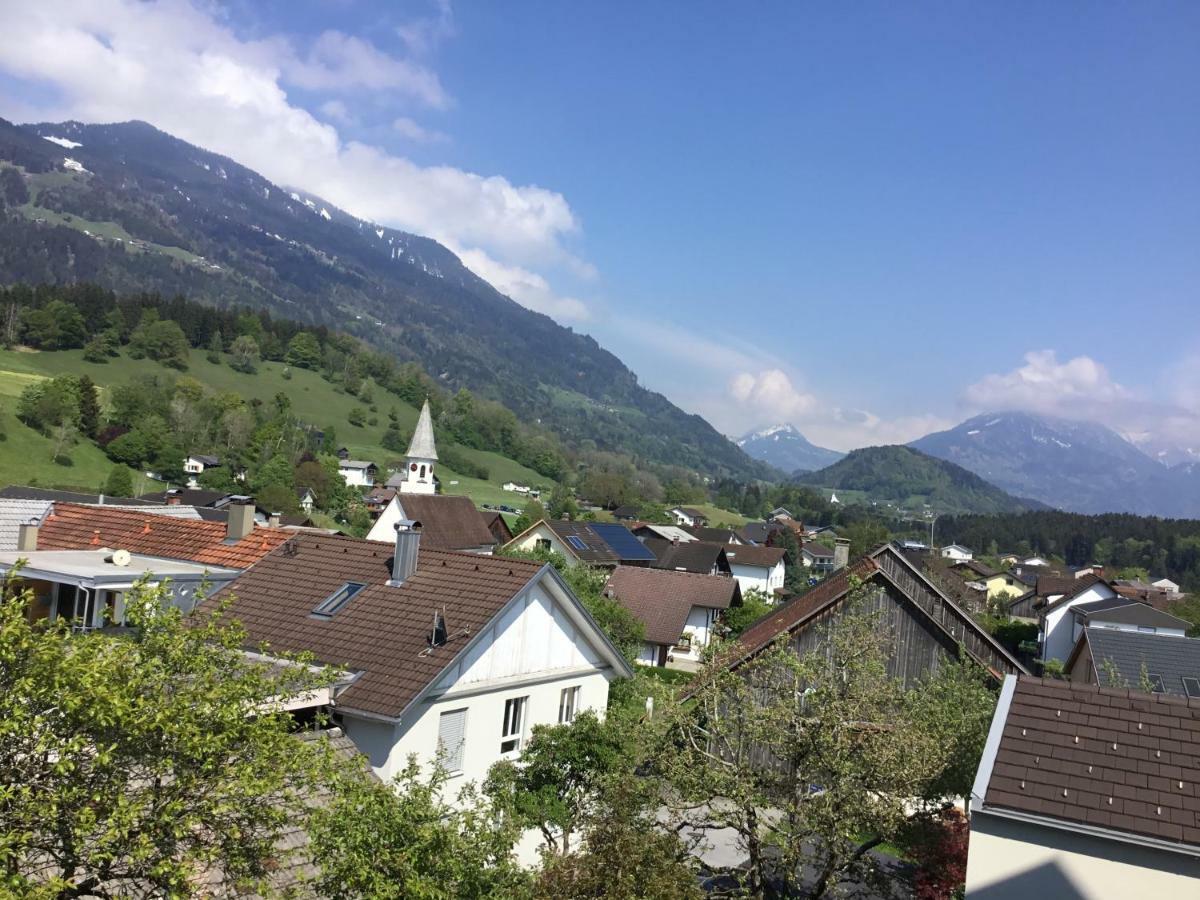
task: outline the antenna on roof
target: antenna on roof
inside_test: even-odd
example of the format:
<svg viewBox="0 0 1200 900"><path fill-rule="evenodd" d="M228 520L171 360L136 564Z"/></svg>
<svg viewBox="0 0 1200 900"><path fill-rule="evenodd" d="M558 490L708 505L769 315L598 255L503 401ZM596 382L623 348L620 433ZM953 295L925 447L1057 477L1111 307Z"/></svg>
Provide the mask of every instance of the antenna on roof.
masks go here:
<svg viewBox="0 0 1200 900"><path fill-rule="evenodd" d="M447 643L448 639L448 633L443 610L435 610L433 616L433 625L429 640L430 647L440 647Z"/></svg>

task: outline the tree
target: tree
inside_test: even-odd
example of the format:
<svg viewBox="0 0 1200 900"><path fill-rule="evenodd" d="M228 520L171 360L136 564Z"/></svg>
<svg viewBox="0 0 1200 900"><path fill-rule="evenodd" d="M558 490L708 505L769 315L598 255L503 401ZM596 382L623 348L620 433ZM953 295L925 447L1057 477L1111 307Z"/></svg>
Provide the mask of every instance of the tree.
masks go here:
<svg viewBox="0 0 1200 900"><path fill-rule="evenodd" d="M125 594L129 636L105 633L72 634L66 620L30 622L33 594L8 581L0 605L0 882L6 894L39 897L188 896L203 892L202 878L213 875L252 891L281 863L277 839L286 823L306 820L310 794L337 778L328 754L290 734L291 719L277 700L325 688L333 679L306 666L263 666L241 653L245 633L210 616L185 626L181 612L167 603L165 589L141 584Z"/></svg>
<svg viewBox="0 0 1200 900"><path fill-rule="evenodd" d="M258 493L269 487L281 487L291 491L295 487L293 466L290 460L284 455L275 455L262 466L254 476L252 480L252 487Z"/></svg>
<svg viewBox="0 0 1200 900"><path fill-rule="evenodd" d="M350 424L357 427L363 427L366 423L366 411L361 407L356 406L351 408L347 414L347 419Z"/></svg>
<svg viewBox="0 0 1200 900"><path fill-rule="evenodd" d="M211 363L216 364L220 364L224 350L223 340L219 330L215 330L206 349L206 359Z"/></svg>
<svg viewBox="0 0 1200 900"><path fill-rule="evenodd" d="M424 777L414 757L389 786L365 778L344 775L333 802L315 812L310 829L314 859L320 871L314 885L318 896L341 900L376 898L380 900L449 900L520 896L529 878L511 858L518 832L503 823L491 804L465 787L454 806L442 799L449 776L439 767Z"/></svg>
<svg viewBox="0 0 1200 900"><path fill-rule="evenodd" d="M97 334L88 340L84 347L82 356L84 361L99 364L107 364L109 360L109 355L106 350L105 344L101 334Z"/></svg>
<svg viewBox="0 0 1200 900"><path fill-rule="evenodd" d="M549 517L555 519L568 518L575 519L578 515L578 508L571 490L563 484L556 484L552 490L547 502L546 510Z"/></svg>
<svg viewBox="0 0 1200 900"><path fill-rule="evenodd" d="M728 638L738 637L751 624L768 614L775 608L761 591L752 588L742 595L742 606L732 607L725 611L722 621L728 632Z"/></svg>
<svg viewBox="0 0 1200 900"><path fill-rule="evenodd" d="M912 798L933 799L943 790L966 791L977 757L963 749L981 747L993 701L989 692L959 691L958 672L943 681L941 672L907 690L886 672L889 648L894 638L881 630L879 619L853 601L852 610L820 633L821 650L799 655L782 640L734 671L715 661L702 672L692 704L671 709L671 737L658 762L671 788L669 801L678 824L702 833L714 828L731 828L748 858L747 870L739 875L749 896L764 897L776 890L817 898L878 875L869 849L898 836L910 818Z"/></svg>
<svg viewBox="0 0 1200 900"><path fill-rule="evenodd" d="M103 493L109 496L126 498L133 497L134 491L132 476L130 469L122 464L113 467L102 488Z"/></svg>
<svg viewBox="0 0 1200 900"><path fill-rule="evenodd" d="M521 829L535 828L539 830L549 851L555 854L571 853L572 842L581 831L598 803L607 780L612 774L628 769L629 753L626 734L619 726L601 721L593 710L584 710L569 724L535 726L530 739L517 761L503 760L492 766L483 790L497 805L510 811Z"/></svg>
<svg viewBox="0 0 1200 900"><path fill-rule="evenodd" d="M100 424L100 413L99 392L97 387L88 375L84 374L78 377L78 415L79 429L82 434L89 438L94 439L98 433Z"/></svg>
<svg viewBox="0 0 1200 900"><path fill-rule="evenodd" d="M182 370L187 369L189 349L187 338L179 324L171 320L156 320L148 323L144 321L135 329L130 338L130 355L136 358L143 356L159 362L166 366Z"/></svg>
<svg viewBox="0 0 1200 900"><path fill-rule="evenodd" d="M381 446L385 449L398 453L403 453L406 449L406 438L396 422L392 421L382 436L381 442Z"/></svg>
<svg viewBox="0 0 1200 900"><path fill-rule="evenodd" d="M252 336L244 334L236 338L230 347L231 367L237 371L249 374L256 372L261 358L259 344Z"/></svg>
<svg viewBox="0 0 1200 900"><path fill-rule="evenodd" d="M316 369L320 367L321 361L321 347L316 337L310 332L303 331L297 333L288 343L285 360L288 365L309 369Z"/></svg>
<svg viewBox="0 0 1200 900"><path fill-rule="evenodd" d="M540 501L530 498L523 505L521 514L515 521L513 527L514 534L519 534L538 522L546 518L546 512Z"/></svg>
<svg viewBox="0 0 1200 900"><path fill-rule="evenodd" d="M693 860L675 833L664 830L654 818L653 808L638 789L633 776L610 782L590 818L582 849L572 853L546 858L532 890L533 900L700 900L703 896L692 868Z"/></svg>

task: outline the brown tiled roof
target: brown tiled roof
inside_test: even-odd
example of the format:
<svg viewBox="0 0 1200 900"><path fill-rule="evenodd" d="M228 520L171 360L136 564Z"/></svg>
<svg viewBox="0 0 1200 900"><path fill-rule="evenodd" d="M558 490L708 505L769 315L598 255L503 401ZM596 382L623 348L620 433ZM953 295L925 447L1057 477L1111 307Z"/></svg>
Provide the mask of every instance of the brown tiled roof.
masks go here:
<svg viewBox="0 0 1200 900"><path fill-rule="evenodd" d="M148 555L243 569L248 568L293 536L293 531L255 527L248 536L234 543L227 543L227 525L216 522L148 515L131 510L58 503L43 524L38 535L38 550L86 549L104 547Z"/></svg>
<svg viewBox="0 0 1200 900"><path fill-rule="evenodd" d="M1088 574L1077 578L1068 580L1065 590L1062 595L1051 601L1044 599L1047 595L1042 592L1041 588L1044 577L1039 577L1036 592L1041 599L1034 605L1046 610L1053 609L1066 602L1070 601L1090 588L1098 584L1108 584L1103 578L1094 574ZM1056 589L1053 593L1060 593Z"/></svg>
<svg viewBox="0 0 1200 900"><path fill-rule="evenodd" d="M1195 847L1200 846L1200 700L1022 676L1016 683L984 797L984 808L1008 809L1070 823L1078 823Z"/></svg>
<svg viewBox="0 0 1200 900"><path fill-rule="evenodd" d="M571 552L581 561L596 564L615 564L619 562L619 555L585 522L545 519L544 524L567 545ZM582 548L573 545L569 538L574 538L583 544Z"/></svg>
<svg viewBox="0 0 1200 900"><path fill-rule="evenodd" d="M484 524L477 509L469 497L462 496L399 494L398 501L408 519L419 521L422 525L421 548L448 550L461 550L496 545L496 539Z"/></svg>
<svg viewBox="0 0 1200 900"><path fill-rule="evenodd" d="M1094 574L1083 576L1079 579L1052 575L1043 575L1039 574L1036 578L1035 590L1039 596L1044 597L1069 593L1075 589L1078 582L1088 577L1095 578Z"/></svg>
<svg viewBox="0 0 1200 900"><path fill-rule="evenodd" d="M199 606L198 615L214 609L225 597L234 598L225 618L239 621L246 628L248 648L265 642L272 652L311 652L319 662L363 673L339 697L340 705L395 718L499 611L536 576L543 566L533 562L421 548L416 573L400 587L388 587L394 550L392 544L338 536L288 532L291 540ZM312 609L349 581L368 585L329 619L313 618ZM442 612L450 639L446 644L430 652L428 641L436 612Z"/></svg>
<svg viewBox="0 0 1200 900"><path fill-rule="evenodd" d="M604 590L617 598L645 627L647 641L657 644L674 645L682 634L689 612L693 606L715 609L726 609L740 602L740 590L737 580L728 576L713 576L629 566L618 566L608 580Z"/></svg>
<svg viewBox="0 0 1200 900"><path fill-rule="evenodd" d="M731 565L736 564L769 568L782 561L787 551L783 548L751 545L736 545L725 547L726 556Z"/></svg>

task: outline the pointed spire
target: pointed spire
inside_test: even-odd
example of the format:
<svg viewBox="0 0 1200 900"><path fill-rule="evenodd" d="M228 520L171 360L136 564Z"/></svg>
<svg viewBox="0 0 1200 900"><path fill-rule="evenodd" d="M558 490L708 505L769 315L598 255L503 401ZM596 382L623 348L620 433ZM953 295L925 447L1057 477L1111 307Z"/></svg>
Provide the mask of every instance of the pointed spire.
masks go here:
<svg viewBox="0 0 1200 900"><path fill-rule="evenodd" d="M428 398L426 399L420 413L415 430L406 454L409 459L438 460L437 456Z"/></svg>

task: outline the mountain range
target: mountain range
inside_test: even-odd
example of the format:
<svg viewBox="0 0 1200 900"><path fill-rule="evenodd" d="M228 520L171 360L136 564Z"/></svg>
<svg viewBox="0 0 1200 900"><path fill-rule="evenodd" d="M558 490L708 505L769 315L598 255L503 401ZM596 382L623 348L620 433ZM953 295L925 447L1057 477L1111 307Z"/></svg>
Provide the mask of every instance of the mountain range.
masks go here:
<svg viewBox="0 0 1200 900"><path fill-rule="evenodd" d="M890 510L891 514L924 514L926 510L938 513L972 513L989 514L1018 512L1042 508L1042 504L1012 496L975 474L953 463L928 455L910 447L892 445L863 448L853 451L827 468L797 476L796 482L842 493L841 502L847 502L851 492L863 495L859 501Z"/></svg>
<svg viewBox="0 0 1200 900"><path fill-rule="evenodd" d="M456 255L434 240L361 220L298 188L279 186L234 161L191 145L140 121L98 126L74 122L16 125L0 119L0 282L54 283L93 282L119 292L179 293L208 304L262 307L301 322L327 325L357 336L403 360L416 360L449 388L466 387L554 430L570 446L620 451L651 462L681 466L716 477L771 478L776 472L750 457L706 422L639 385L636 375L596 341L516 303L467 269ZM16 167L24 178L4 177Z"/></svg>
<svg viewBox="0 0 1200 900"><path fill-rule="evenodd" d="M784 472L793 473L816 471L837 462L846 454L814 445L794 426L788 424L779 424L748 433L737 439L736 444L752 457L765 462Z"/></svg>

